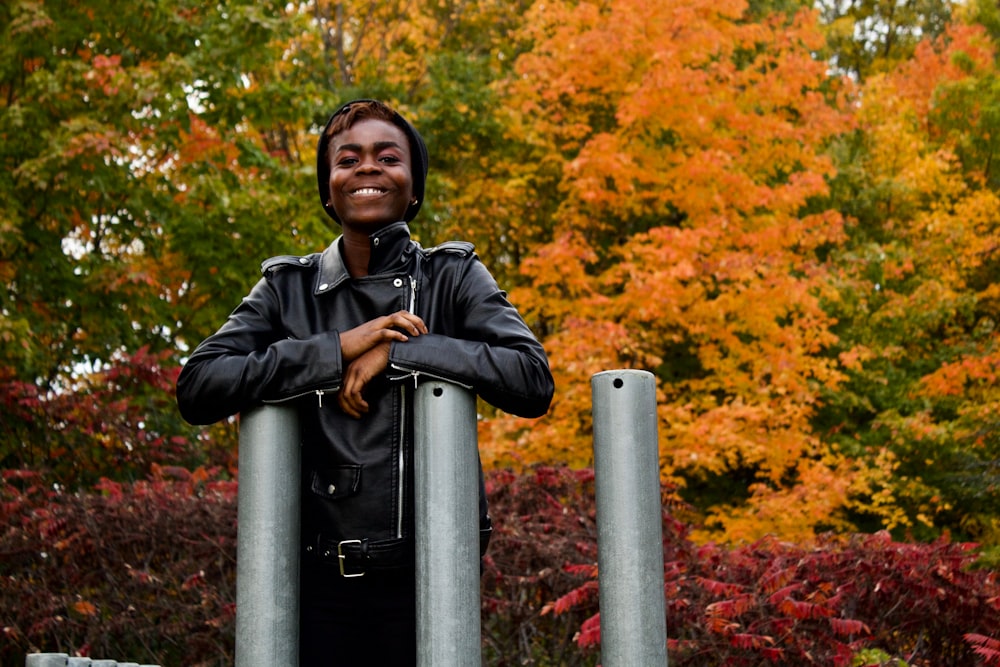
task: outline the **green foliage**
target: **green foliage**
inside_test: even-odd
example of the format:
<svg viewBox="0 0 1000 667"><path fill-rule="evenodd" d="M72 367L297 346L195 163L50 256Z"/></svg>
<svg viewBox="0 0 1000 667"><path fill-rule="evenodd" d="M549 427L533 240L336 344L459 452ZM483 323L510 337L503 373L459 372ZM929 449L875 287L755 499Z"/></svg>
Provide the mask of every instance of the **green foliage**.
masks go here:
<svg viewBox="0 0 1000 667"><path fill-rule="evenodd" d="M895 659L881 649L864 649L853 656L851 663L851 667L869 667L874 666L883 667L908 667L907 663L900 659Z"/></svg>
<svg viewBox="0 0 1000 667"><path fill-rule="evenodd" d="M865 90L866 105L857 117L862 131L843 137L834 150L839 169L831 189L831 201L851 216L846 243L830 252L837 267L836 296L824 306L837 319L835 351L848 378L839 390L827 391L815 423L829 443L868 465L850 519L864 529L887 527L900 537L929 540L945 531L995 545L996 461L1000 453L996 437L997 303L995 292L998 199L991 172L994 62L993 48L975 27L952 26L946 38L922 43L911 60L892 74L872 79Z"/></svg>
<svg viewBox="0 0 1000 667"><path fill-rule="evenodd" d="M827 36L828 47L824 54L840 71L862 79L872 74L886 71L912 55L915 46L920 40L940 36L951 19L953 3L949 0L923 0L902 4L889 0L853 0L849 2L837 2L825 0L818 3Z"/></svg>
<svg viewBox="0 0 1000 667"><path fill-rule="evenodd" d="M260 69L270 69L283 5L231 2L208 6L198 3L130 3L127 11L104 4L14 2L2 30L5 53L0 85L5 103L0 109L3 227L0 231L0 258L5 286L0 295L7 335L0 336L0 361L16 378L50 390L79 364L105 364L122 351L175 349L214 327L229 307L208 303L210 295L243 293L256 273L256 261L245 260L288 245L288 219L301 209L287 195L292 183L291 166L265 144L264 132L295 104L248 95L237 105L231 100L241 88L252 88Z"/></svg>

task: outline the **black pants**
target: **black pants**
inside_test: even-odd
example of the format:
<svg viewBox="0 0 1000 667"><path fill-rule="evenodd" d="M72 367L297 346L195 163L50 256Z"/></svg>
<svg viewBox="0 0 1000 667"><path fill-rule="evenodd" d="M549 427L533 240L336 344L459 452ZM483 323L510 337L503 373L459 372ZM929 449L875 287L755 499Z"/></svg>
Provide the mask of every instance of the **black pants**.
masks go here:
<svg viewBox="0 0 1000 667"><path fill-rule="evenodd" d="M336 567L303 558L301 575L300 648L300 667L333 667L367 665L390 667L413 667L416 663L416 598L414 572L412 568L398 571L373 570L358 578L343 578Z"/></svg>

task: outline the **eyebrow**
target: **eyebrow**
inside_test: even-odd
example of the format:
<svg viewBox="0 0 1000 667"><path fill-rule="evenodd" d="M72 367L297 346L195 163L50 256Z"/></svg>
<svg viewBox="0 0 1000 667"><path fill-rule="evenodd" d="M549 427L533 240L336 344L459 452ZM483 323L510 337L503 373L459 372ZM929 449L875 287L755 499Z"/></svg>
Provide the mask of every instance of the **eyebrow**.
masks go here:
<svg viewBox="0 0 1000 667"><path fill-rule="evenodd" d="M374 143L374 148L379 151L389 148L395 148L401 150L404 148L397 142L393 141L379 141ZM334 152L348 151L361 152L363 148L362 144L353 143L349 144L343 144L336 147Z"/></svg>

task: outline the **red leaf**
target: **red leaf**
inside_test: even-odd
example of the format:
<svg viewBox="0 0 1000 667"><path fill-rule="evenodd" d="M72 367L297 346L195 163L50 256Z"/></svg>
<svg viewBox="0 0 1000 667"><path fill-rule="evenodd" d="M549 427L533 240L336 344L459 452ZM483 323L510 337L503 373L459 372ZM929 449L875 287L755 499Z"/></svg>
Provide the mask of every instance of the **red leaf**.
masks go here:
<svg viewBox="0 0 1000 667"><path fill-rule="evenodd" d="M850 636L863 634L870 635L871 631L866 624L858 620L837 618L830 618L829 620L831 627L835 634L843 636Z"/></svg>

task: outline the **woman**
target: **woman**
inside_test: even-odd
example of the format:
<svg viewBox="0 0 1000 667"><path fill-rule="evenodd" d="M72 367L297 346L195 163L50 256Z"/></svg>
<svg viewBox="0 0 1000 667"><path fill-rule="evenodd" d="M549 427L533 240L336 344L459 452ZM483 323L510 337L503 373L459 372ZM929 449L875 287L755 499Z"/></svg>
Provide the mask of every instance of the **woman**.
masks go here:
<svg viewBox="0 0 1000 667"><path fill-rule="evenodd" d="M196 424L212 423L262 402L296 401L303 432L301 666L350 664L413 665L416 661L413 507L412 397L415 383L426 376L468 385L493 406L523 417L538 417L548 410L554 387L545 352L468 243L454 241L426 250L410 239L408 224L419 212L428 168L427 148L416 129L394 110L379 101L359 100L344 105L332 115L320 137L317 159L319 193L325 211L342 226L342 235L320 254L274 257L262 263L263 277L215 334L200 344L182 370L177 387L178 404L185 419ZM481 484L480 510L483 550L491 530L484 489Z"/></svg>

